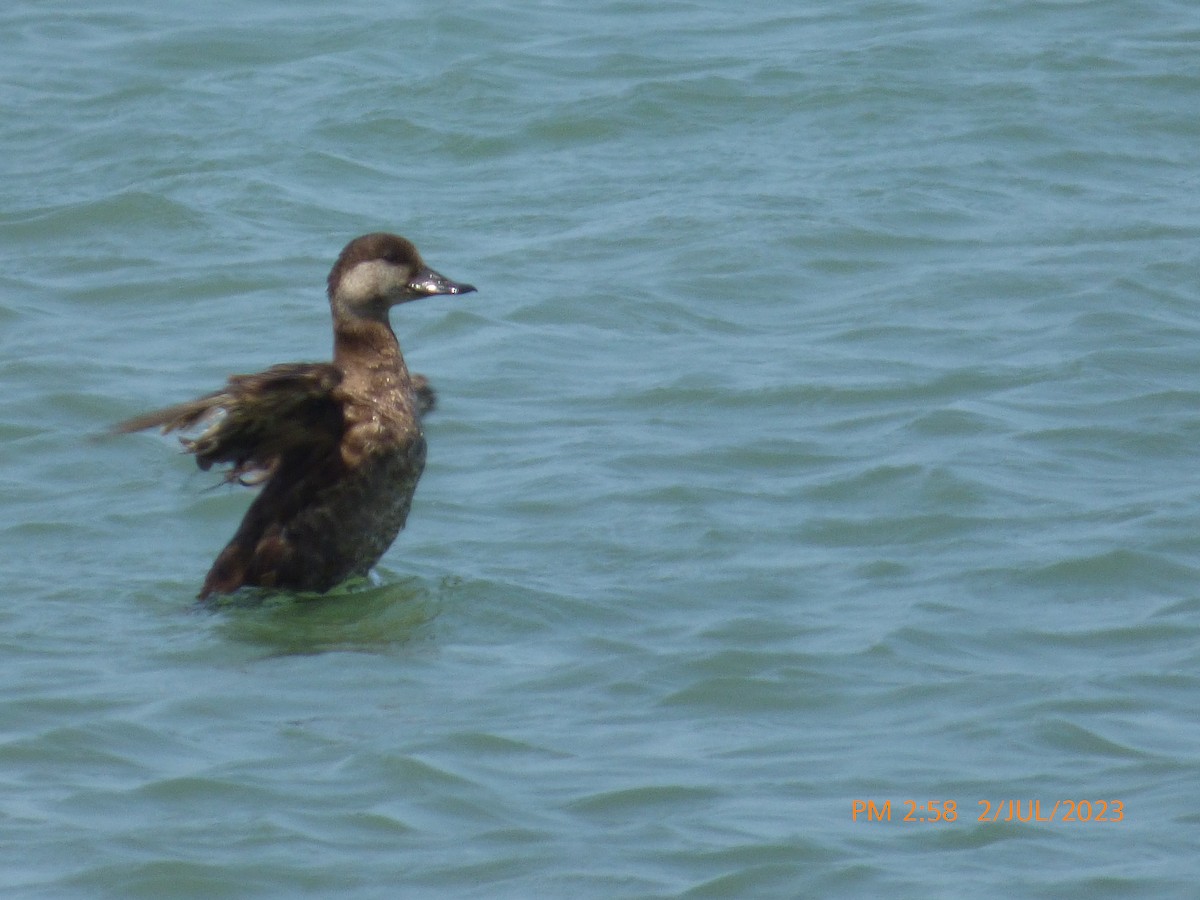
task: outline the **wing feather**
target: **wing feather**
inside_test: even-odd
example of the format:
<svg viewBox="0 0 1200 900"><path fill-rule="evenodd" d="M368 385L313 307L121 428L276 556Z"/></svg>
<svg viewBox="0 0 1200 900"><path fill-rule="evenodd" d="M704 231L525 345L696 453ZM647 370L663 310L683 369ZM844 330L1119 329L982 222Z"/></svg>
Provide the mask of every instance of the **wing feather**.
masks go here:
<svg viewBox="0 0 1200 900"><path fill-rule="evenodd" d="M123 434L158 426L163 433L204 427L195 437L182 437L183 448L195 455L198 466L205 471L215 464L230 464L227 480L255 483L269 477L282 460L297 457L309 457L330 452L341 439L344 429L341 405L333 393L341 381L341 373L331 364L280 364L261 373L231 376L223 389L193 400L131 418L114 426L112 431Z"/></svg>

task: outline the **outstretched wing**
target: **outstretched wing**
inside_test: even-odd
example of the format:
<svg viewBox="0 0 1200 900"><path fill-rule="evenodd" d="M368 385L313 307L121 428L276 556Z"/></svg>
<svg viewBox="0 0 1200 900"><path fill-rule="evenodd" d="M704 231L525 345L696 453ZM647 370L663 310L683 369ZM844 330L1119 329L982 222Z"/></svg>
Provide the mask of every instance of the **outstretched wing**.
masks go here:
<svg viewBox="0 0 1200 900"><path fill-rule="evenodd" d="M413 373L410 378L416 400L417 414L423 418L436 408L436 394L427 377L421 374Z"/></svg>
<svg viewBox="0 0 1200 900"><path fill-rule="evenodd" d="M215 463L231 465L225 479L253 485L267 479L283 460L320 457L333 451L342 438L344 427L341 405L333 394L342 376L332 364L281 364L257 374L231 376L224 389L194 400L134 417L113 427L114 432L127 433L159 426L163 433L202 428L194 437L181 438L185 449L195 455L198 466L205 471Z"/></svg>

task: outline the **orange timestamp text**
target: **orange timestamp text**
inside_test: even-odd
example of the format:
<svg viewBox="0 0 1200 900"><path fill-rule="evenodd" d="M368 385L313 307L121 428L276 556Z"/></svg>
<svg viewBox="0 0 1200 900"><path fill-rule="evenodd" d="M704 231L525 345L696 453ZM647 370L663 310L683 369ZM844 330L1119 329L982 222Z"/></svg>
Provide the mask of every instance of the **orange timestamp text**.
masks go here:
<svg viewBox="0 0 1200 900"><path fill-rule="evenodd" d="M976 822L1007 822L1036 823L1063 822L1086 823L1115 823L1125 820L1125 803L1119 800L1057 800L1052 803L1034 799L977 800L979 809ZM903 800L903 817L897 812L897 821L912 823L950 823L960 820L959 803L954 800ZM892 800L880 801L856 799L852 803L851 813L852 821L889 822L893 820Z"/></svg>

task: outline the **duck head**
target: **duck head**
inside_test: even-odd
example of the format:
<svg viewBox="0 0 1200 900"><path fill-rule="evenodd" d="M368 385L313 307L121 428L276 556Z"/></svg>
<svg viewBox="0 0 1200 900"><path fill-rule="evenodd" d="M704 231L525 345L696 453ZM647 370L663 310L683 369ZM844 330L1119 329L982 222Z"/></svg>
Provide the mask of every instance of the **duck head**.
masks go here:
<svg viewBox="0 0 1200 900"><path fill-rule="evenodd" d="M328 293L335 320L352 319L369 319L386 321L391 306L435 295L457 295L476 291L475 286L450 280L427 266L412 242L398 235L380 232L361 236L351 241L342 251L329 274Z"/></svg>

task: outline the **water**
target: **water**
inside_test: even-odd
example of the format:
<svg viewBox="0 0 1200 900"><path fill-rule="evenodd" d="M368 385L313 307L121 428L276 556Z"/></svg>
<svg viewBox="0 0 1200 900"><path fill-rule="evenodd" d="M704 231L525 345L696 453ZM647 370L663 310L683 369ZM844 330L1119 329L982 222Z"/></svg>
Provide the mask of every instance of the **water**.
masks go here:
<svg viewBox="0 0 1200 900"><path fill-rule="evenodd" d="M71 10L20 0L0 11L4 114L0 121L0 534L0 888L9 897L859 897L864 896L1193 897L1198 846L1197 439L1200 435L1200 149L1196 10L1187 2L928 2L485 4L93 4ZM248 502L154 436L95 440L111 421L216 388L226 375L329 354L323 276L346 239L381 227L413 237L433 265L481 293L405 307L394 317L410 362L440 389L426 470L408 527L370 582L315 603L286 597L196 610L190 598ZM906 801L955 801L954 821L905 823ZM1035 799L1045 819L1058 801L1092 801L1091 820L1026 822ZM890 802L891 822L852 818L854 801Z"/></svg>

